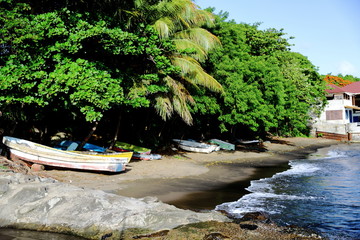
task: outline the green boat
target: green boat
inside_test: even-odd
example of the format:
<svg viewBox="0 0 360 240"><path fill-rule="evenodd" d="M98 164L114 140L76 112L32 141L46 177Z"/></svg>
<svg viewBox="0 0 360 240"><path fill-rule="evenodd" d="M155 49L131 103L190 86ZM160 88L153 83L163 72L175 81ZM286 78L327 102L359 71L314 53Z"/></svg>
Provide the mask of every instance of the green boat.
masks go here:
<svg viewBox="0 0 360 240"><path fill-rule="evenodd" d="M212 139L208 141L208 142L218 145L221 149L228 150L235 150L235 145L218 139Z"/></svg>
<svg viewBox="0 0 360 240"><path fill-rule="evenodd" d="M136 153L145 154L149 154L151 153L151 149L146 148L138 146L123 142L118 141L117 140L112 148L112 150L123 152L121 151L130 151Z"/></svg>

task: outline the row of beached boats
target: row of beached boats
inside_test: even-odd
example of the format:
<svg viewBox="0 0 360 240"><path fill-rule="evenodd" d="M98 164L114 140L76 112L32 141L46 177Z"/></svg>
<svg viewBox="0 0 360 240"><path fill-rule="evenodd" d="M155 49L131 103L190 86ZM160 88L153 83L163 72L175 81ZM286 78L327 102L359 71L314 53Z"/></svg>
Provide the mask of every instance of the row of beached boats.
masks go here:
<svg viewBox="0 0 360 240"><path fill-rule="evenodd" d="M8 147L10 154L10 158L14 160L20 160L25 161L31 165L42 165L65 168L87 170L111 172L120 172L125 171L127 165L131 159L149 160L160 159L162 155L155 154L151 154L151 149L144 148L120 142L116 142L112 150L88 143L83 146L84 151L74 151L80 143L66 140L61 142L54 147L51 147L36 143L26 140L8 136L3 136L3 143Z"/></svg>
<svg viewBox="0 0 360 240"><path fill-rule="evenodd" d="M151 153L151 149L146 148L122 142L117 141L110 150L93 144L87 143L82 147L85 151L76 151L80 142L65 140L53 147L43 145L26 140L8 136L3 136L3 142L9 149L11 159L26 161L29 165L40 166L44 165L49 166L75 169L99 171L114 172L120 172L125 171L127 165L131 159L142 160L154 160L161 159L161 155ZM210 153L221 149L228 150L235 150L235 145L227 142L216 139L209 140L208 143L202 143L191 140L172 139L177 147L184 150L193 152Z"/></svg>

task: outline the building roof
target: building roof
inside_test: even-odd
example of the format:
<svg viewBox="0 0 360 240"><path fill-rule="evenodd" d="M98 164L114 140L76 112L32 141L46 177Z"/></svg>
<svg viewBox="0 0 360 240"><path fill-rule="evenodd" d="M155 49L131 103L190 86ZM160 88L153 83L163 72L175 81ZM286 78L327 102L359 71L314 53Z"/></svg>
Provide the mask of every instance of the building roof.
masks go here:
<svg viewBox="0 0 360 240"><path fill-rule="evenodd" d="M337 86L333 84L328 84L327 87L326 92L329 93L341 93L345 92L342 88Z"/></svg>
<svg viewBox="0 0 360 240"><path fill-rule="evenodd" d="M360 82L354 82L352 83L347 85L341 88L344 92L355 93L359 93L360 95Z"/></svg>
<svg viewBox="0 0 360 240"><path fill-rule="evenodd" d="M343 87L340 87L333 84L328 84L327 87L326 92L331 94L338 93L346 93L344 92L351 93L360 94L360 81L358 82L354 82Z"/></svg>

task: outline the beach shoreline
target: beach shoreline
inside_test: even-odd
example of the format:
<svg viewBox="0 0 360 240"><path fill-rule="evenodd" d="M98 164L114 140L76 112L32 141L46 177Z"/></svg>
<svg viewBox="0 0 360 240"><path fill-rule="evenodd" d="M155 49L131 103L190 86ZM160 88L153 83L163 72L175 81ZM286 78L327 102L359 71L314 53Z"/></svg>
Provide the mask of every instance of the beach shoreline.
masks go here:
<svg viewBox="0 0 360 240"><path fill-rule="evenodd" d="M130 162L129 171L118 174L110 174L68 170L52 169L35 172L21 167L13 164L11 172L4 170L2 181L8 184L3 190L3 196L12 197L6 193L19 192L31 200L25 208L12 200L3 199L3 203L9 213L2 216L2 227L50 232L65 233L91 239L127 239L152 239L162 235L167 239L203 239L208 236L222 236L226 239L317 239L321 238L317 233L293 226L285 227L277 225L262 215L258 218L234 222L218 211L213 211L214 207L213 197L205 194L230 184L249 181L257 178L256 172L271 169L278 171L274 166L288 167L288 161L295 159L303 159L320 149L342 143L334 140L308 138L280 138L264 143L261 149L257 148L232 152L223 151L206 154L183 152L170 156L164 156L163 160ZM201 195L204 201L197 207L194 202L180 206L195 194ZM54 205L55 199L60 202L59 208L54 208L44 212L42 208ZM246 189L245 184L232 191L238 194L240 188ZM4 164L8 167L10 161L3 158ZM82 215L76 216L71 213L80 211ZM219 203L225 202L224 198L218 198ZM269 177L277 172L268 172ZM16 198L24 202L24 197ZM131 228L131 226L143 226L139 228ZM212 203L207 207L206 202ZM236 201L237 196L232 196Z"/></svg>
<svg viewBox="0 0 360 240"><path fill-rule="evenodd" d="M163 156L162 160L142 161L131 161L126 172L118 174L104 174L92 172L57 169L53 169L36 173L42 176L53 178L59 181L71 184L80 187L95 189L117 194L122 196L140 198L150 196L158 198L160 201L171 204L181 208L196 210L209 210L214 208L217 203L221 204L221 198L216 202L210 203L206 203L206 199L203 200L203 205L197 203L198 199L193 201L196 206L191 206L191 200L189 204L181 204L181 198L186 202L194 194L200 195L203 193L222 188L230 184L235 183L248 182L253 179L256 179L256 174L259 169L283 165L286 167L288 162L293 159L304 158L318 149L329 146L339 144L340 142L333 140L318 138L305 138L298 137L294 138L275 138L271 141L263 143L262 148L255 148L237 151L221 151L208 154L200 153L185 152L179 151L179 153L171 156ZM275 173L270 173L269 177Z"/></svg>

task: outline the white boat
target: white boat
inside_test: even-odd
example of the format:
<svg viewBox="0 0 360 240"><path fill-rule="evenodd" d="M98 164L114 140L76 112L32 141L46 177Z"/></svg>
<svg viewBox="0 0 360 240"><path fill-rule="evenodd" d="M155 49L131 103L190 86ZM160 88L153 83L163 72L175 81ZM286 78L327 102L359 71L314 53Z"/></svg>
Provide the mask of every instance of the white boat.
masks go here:
<svg viewBox="0 0 360 240"><path fill-rule="evenodd" d="M133 153L131 152L126 152L121 155L117 154L116 156L89 154L84 154L80 152L74 152L61 150L14 137L4 136L3 139L3 143L10 149L10 158L15 159L19 159L27 162L51 166L75 169L102 171L117 172L125 171L126 165L131 158Z"/></svg>
<svg viewBox="0 0 360 240"><path fill-rule="evenodd" d="M260 142L260 140L244 140L238 139L237 142L241 144L259 144Z"/></svg>
<svg viewBox="0 0 360 240"><path fill-rule="evenodd" d="M179 147L180 148L187 151L205 153L211 153L211 152L220 150L220 146L202 143L201 143L194 141L183 140L177 139L173 139L173 141L177 143Z"/></svg>
<svg viewBox="0 0 360 240"><path fill-rule="evenodd" d="M162 156L158 154L149 154L135 153L134 151L132 158L132 159L137 160L158 160L162 158Z"/></svg>

